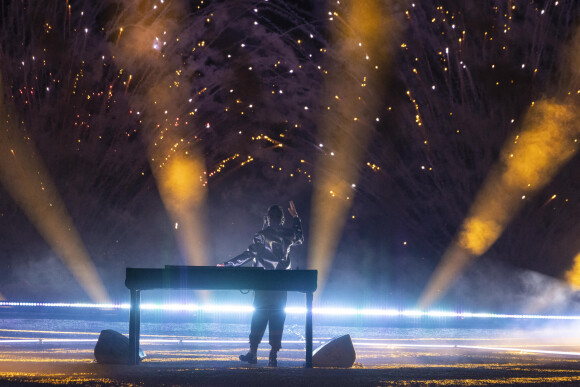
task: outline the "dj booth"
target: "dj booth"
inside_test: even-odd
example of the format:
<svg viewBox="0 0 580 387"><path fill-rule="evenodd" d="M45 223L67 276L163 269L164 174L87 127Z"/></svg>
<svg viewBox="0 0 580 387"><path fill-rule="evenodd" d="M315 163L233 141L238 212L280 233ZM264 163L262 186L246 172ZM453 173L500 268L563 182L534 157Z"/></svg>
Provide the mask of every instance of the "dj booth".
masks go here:
<svg viewBox="0 0 580 387"><path fill-rule="evenodd" d="M139 356L140 324L141 313L140 311L141 291L156 289L182 289L213 290L258 290L291 291L306 293L306 322L305 326L306 350L306 368L312 368L312 314L313 294L317 287L317 270L266 270L262 268L242 267L166 266L162 269L154 268L127 268L125 285L131 291L131 303L129 329L130 363L137 365L140 360Z"/></svg>

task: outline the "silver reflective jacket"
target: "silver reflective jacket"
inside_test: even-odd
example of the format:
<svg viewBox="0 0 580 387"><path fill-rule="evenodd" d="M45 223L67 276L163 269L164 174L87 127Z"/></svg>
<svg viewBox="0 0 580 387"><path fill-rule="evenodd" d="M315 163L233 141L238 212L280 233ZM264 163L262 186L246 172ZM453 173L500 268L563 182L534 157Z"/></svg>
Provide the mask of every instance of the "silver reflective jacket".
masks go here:
<svg viewBox="0 0 580 387"><path fill-rule="evenodd" d="M280 270L286 270L291 269L291 264L289 255L291 246L302 244L304 239L302 229L300 217L294 217L293 220L292 228L286 228L281 225L273 226L269 226L255 234L252 244L241 254L224 263L225 266L240 266L253 259L253 267L264 267L265 269Z"/></svg>

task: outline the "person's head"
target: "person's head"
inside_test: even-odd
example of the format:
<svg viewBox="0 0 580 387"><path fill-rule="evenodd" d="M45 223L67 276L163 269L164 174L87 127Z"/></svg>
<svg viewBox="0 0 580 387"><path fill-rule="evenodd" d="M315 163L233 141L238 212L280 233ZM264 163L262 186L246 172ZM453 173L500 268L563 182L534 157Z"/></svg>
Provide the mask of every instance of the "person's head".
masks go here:
<svg viewBox="0 0 580 387"><path fill-rule="evenodd" d="M268 210L267 215L268 225L270 226L283 225L285 220L284 217L284 212L281 206L277 205L272 205Z"/></svg>

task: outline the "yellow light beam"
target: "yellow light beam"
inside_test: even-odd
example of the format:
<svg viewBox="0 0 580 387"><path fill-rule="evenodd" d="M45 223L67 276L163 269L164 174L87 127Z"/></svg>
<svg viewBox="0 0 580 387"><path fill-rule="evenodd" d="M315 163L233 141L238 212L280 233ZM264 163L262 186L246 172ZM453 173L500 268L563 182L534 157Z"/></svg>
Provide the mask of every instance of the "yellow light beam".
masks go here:
<svg viewBox="0 0 580 387"><path fill-rule="evenodd" d="M192 265L206 265L208 260L206 248L207 244L205 210L207 178L204 158L197 146L188 140L191 136L191 128L184 128L182 124L189 112L182 109L181 104L188 99L188 93L191 88L188 80L180 77L181 59L179 55L173 57L170 49L165 54L166 42L171 43L182 28L181 20L188 10L183 1L174 1L157 4L155 8L142 7L142 1L134 0L125 4L125 10L111 29L111 36L117 36L112 47L116 62L131 74L138 74L137 78L130 75L132 82L140 82L133 91L128 91L128 97L135 110L143 112L143 122L150 164L164 205L174 225L177 238L185 263Z"/></svg>
<svg viewBox="0 0 580 387"><path fill-rule="evenodd" d="M323 289L355 194L352 185L357 183L368 143L375 126L378 109L378 91L383 87L382 80L388 57L397 30L395 20L386 10L382 2L373 0L361 2L341 2L345 13L331 12L333 42L328 51L331 56L324 92L325 109L320 118L319 127L323 153L316 162L315 168L308 259L309 268L319 270L319 289ZM383 31L389 31L390 37Z"/></svg>
<svg viewBox="0 0 580 387"><path fill-rule="evenodd" d="M179 244L188 264L193 265L207 265L207 256L206 247L207 242L205 229L207 224L204 220L206 195L204 171L205 166L201 162L201 157L193 157L189 158L182 155L179 159L175 157L163 167L156 167L154 171L161 197L168 212L175 223Z"/></svg>
<svg viewBox="0 0 580 387"><path fill-rule="evenodd" d="M564 164L570 160L577 150L577 144L573 140L579 133L577 104L570 98L565 100L545 99L534 104L527 113L522 128L522 133L505 145L501 155L501 159L491 172L475 200L453 244L448 248L426 287L419 301L419 305L424 308L429 306L445 293L451 284L473 259L485 253L499 237L507 225L519 211L527 198L544 187Z"/></svg>
<svg viewBox="0 0 580 387"><path fill-rule="evenodd" d="M89 255L58 192L33 143L26 133L21 122L11 110L9 106L9 101L5 100L3 89L2 79L0 77L0 181L14 200L24 212L42 236L72 273L80 285L94 302L101 303L110 303L109 296Z"/></svg>
<svg viewBox="0 0 580 387"><path fill-rule="evenodd" d="M580 252L578 252L573 261L572 267L565 273L565 278L567 282L567 283L576 288L580 289Z"/></svg>

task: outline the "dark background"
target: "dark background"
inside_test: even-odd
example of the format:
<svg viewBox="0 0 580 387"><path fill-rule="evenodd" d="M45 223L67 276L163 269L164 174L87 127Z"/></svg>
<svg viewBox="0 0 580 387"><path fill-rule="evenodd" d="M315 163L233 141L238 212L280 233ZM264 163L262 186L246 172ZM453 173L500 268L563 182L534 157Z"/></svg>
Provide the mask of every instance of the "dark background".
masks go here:
<svg viewBox="0 0 580 387"><path fill-rule="evenodd" d="M354 203L337 251L325 298L363 305L413 305L468 212L472 202L507 140L515 136L532 101L545 97L564 97L570 90L569 74L561 70L568 63L580 5L575 1L468 1L398 2L388 5L402 31L384 85L375 86L380 99L377 124L364 160L381 167L377 171L362 163ZM151 76L142 63L128 87L127 76L111 56L123 10L122 2L69 1L70 13L63 1L3 1L0 7L1 67L4 91L24 122L23 129L38 149L114 301L129 298L123 283L125 266L152 267L183 262L175 240L175 229L160 199L147 158L147 108L137 117L133 104L147 89ZM293 251L294 267L306 268L310 215L314 161L321 152L316 125L324 78L318 68L335 59L328 40L327 11L339 6L304 1L290 5L280 1L188 2L189 14L178 15L183 24L179 42L162 49L180 59L174 63L164 60L155 66L181 68L197 111L189 127L183 129L205 156L207 172L216 171L221 161L235 154L241 155L208 178L208 247L213 265L246 249L269 204L294 201L303 220L307 241ZM443 305L506 311L526 309L531 301L547 297L560 309L568 311L576 304L574 292L560 281L580 250L580 159L576 153L547 186L531 197L491 249L464 273L444 300ZM0 292L8 300L84 301L88 298L7 192L0 186ZM262 133L285 143L281 149L268 142L251 139ZM422 126L416 126L416 110L406 92L410 91L419 108ZM249 154L255 161L240 167ZM457 42L465 29L467 39Z"/></svg>

